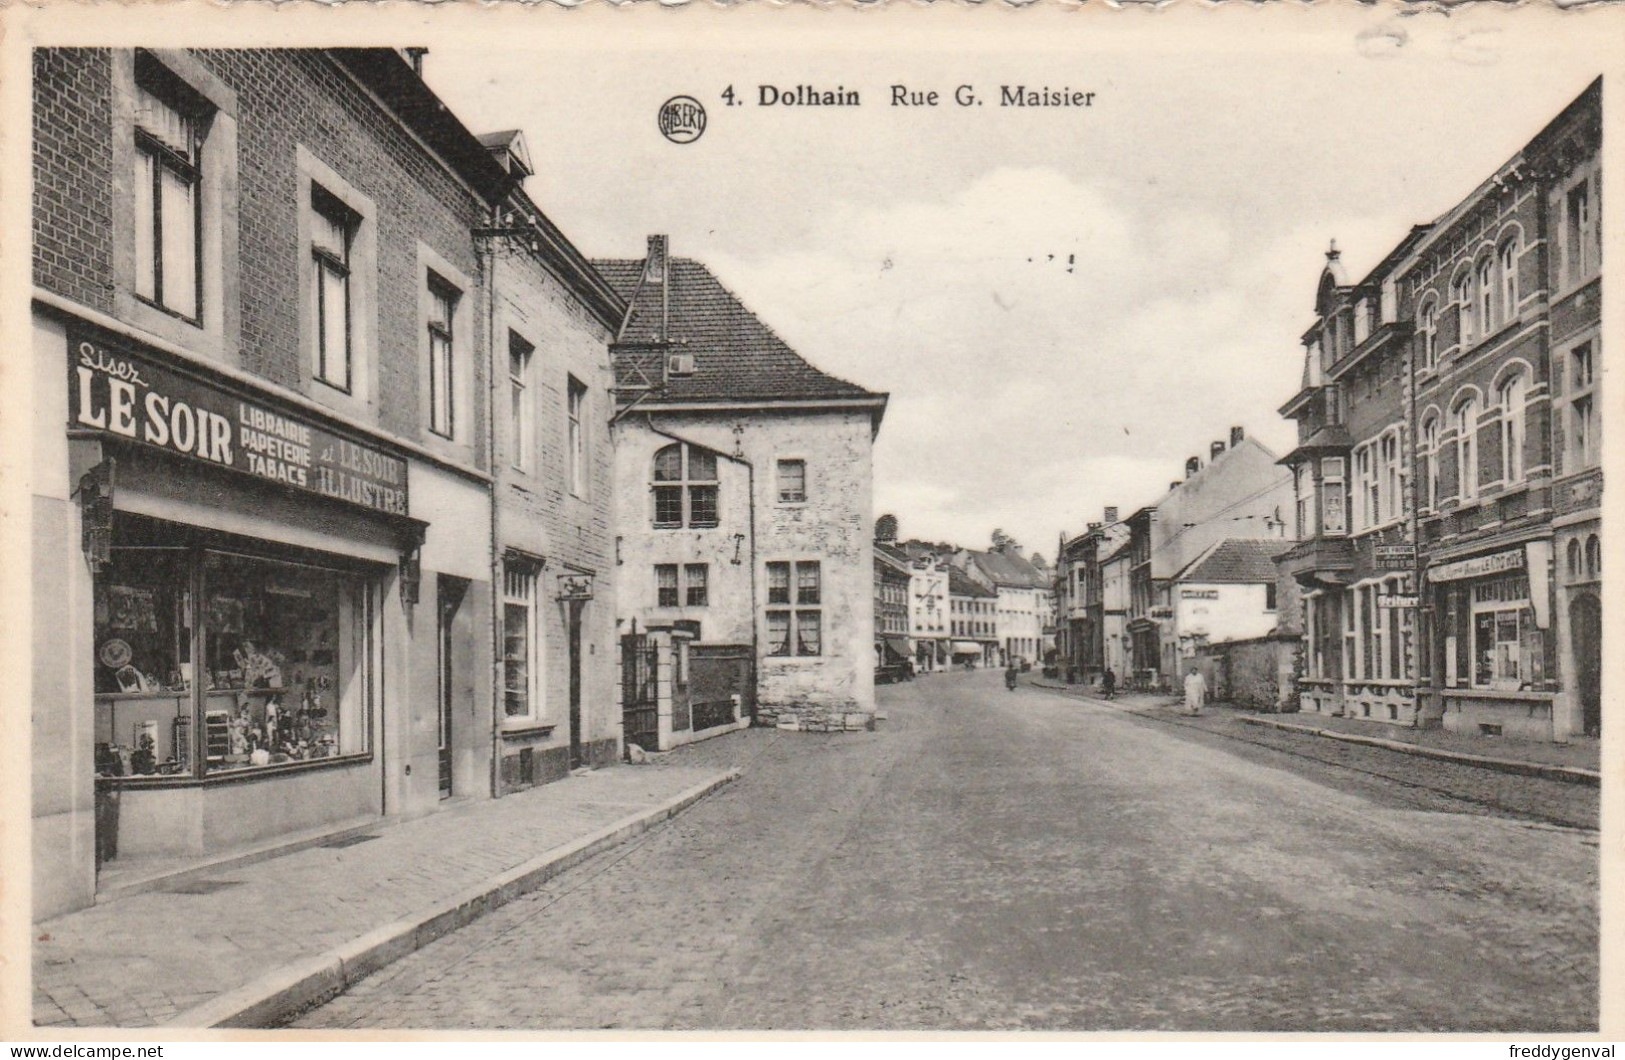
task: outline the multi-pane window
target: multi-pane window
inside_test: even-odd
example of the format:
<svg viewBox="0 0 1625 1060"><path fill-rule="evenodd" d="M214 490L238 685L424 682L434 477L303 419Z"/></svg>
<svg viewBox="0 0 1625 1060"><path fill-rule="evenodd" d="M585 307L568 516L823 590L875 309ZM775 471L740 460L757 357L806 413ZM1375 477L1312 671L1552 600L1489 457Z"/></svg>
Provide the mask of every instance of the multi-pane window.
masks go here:
<svg viewBox="0 0 1625 1060"><path fill-rule="evenodd" d="M680 598L678 566L674 564L656 564L655 569L657 592L657 604L661 607L678 607Z"/></svg>
<svg viewBox="0 0 1625 1060"><path fill-rule="evenodd" d="M688 607L708 607L708 583L709 565L702 564L686 564L684 568L685 590L685 600Z"/></svg>
<svg viewBox="0 0 1625 1060"><path fill-rule="evenodd" d="M1545 677L1544 635L1535 622L1529 595L1529 582L1526 576L1504 576L1477 582L1471 586L1471 682L1474 687L1510 690L1530 688Z"/></svg>
<svg viewBox="0 0 1625 1060"><path fill-rule="evenodd" d="M778 500L780 504L801 503L807 501L806 482L806 464L804 460L796 459L782 459L777 462L778 476Z"/></svg>
<svg viewBox="0 0 1625 1060"><path fill-rule="evenodd" d="M1421 351L1422 366L1427 369L1436 368L1438 359L1438 336L1437 303L1430 301L1422 310L1419 316L1418 328Z"/></svg>
<svg viewBox="0 0 1625 1060"><path fill-rule="evenodd" d="M1468 398L1457 408L1455 416L1457 459L1459 485L1458 494L1463 501L1477 499L1479 482L1477 435L1477 424L1479 416L1479 401L1475 398Z"/></svg>
<svg viewBox="0 0 1625 1060"><path fill-rule="evenodd" d="M1379 481L1374 465L1373 445L1365 445L1354 453L1355 471L1354 512L1356 529L1366 529L1380 522L1379 507Z"/></svg>
<svg viewBox="0 0 1625 1060"><path fill-rule="evenodd" d="M311 245L314 268L313 290L316 330L314 374L316 379L348 393L352 388L351 249L356 221L355 214L319 186L312 185L311 198Z"/></svg>
<svg viewBox="0 0 1625 1060"><path fill-rule="evenodd" d="M1501 409L1502 480L1509 485L1522 480L1524 475L1524 450L1526 430L1525 406L1526 376L1520 371L1505 381L1498 390L1498 397Z"/></svg>
<svg viewBox="0 0 1625 1060"><path fill-rule="evenodd" d="M1478 264L1476 291L1479 308L1479 317L1484 335L1489 333L1496 327L1497 319L1494 309L1494 263L1492 259L1486 258Z"/></svg>
<svg viewBox="0 0 1625 1060"><path fill-rule="evenodd" d="M1314 502L1314 483L1310 463L1298 463L1294 468L1296 516L1296 537L1307 538L1315 536L1316 530L1313 524L1315 507Z"/></svg>
<svg viewBox="0 0 1625 1060"><path fill-rule="evenodd" d="M509 333L509 428L510 462L515 469L524 470L529 469L534 443L533 416L530 386L534 347L516 334Z"/></svg>
<svg viewBox="0 0 1625 1060"><path fill-rule="evenodd" d="M1391 520L1399 518L1403 514L1404 496L1403 481L1404 477L1400 457L1400 435L1396 432L1390 432L1381 439L1379 446L1381 485L1381 519Z"/></svg>
<svg viewBox="0 0 1625 1060"><path fill-rule="evenodd" d="M1321 504L1321 522L1324 532L1330 534L1342 534L1346 532L1345 502L1345 460L1341 457L1326 457L1322 459Z"/></svg>
<svg viewBox="0 0 1625 1060"><path fill-rule="evenodd" d="M1422 505L1428 509L1435 509L1438 503L1439 471L1438 447L1439 443L1439 419L1436 415L1429 418L1422 428L1422 457L1424 464L1422 488Z"/></svg>
<svg viewBox="0 0 1625 1060"><path fill-rule="evenodd" d="M1598 461L1600 452L1595 397L1594 342L1588 341L1569 349L1566 360L1567 372L1566 388L1567 404L1567 464L1565 472L1595 465Z"/></svg>
<svg viewBox="0 0 1625 1060"><path fill-rule="evenodd" d="M1563 246L1564 275L1567 283L1571 285L1586 279L1598 269L1600 254L1600 244L1596 211L1591 192L1590 176L1586 175L1564 195Z"/></svg>
<svg viewBox="0 0 1625 1060"><path fill-rule="evenodd" d="M1475 338L1474 307L1472 297L1472 280L1470 272L1464 272L1455 282L1452 289L1453 300L1459 308L1459 322L1460 342L1463 348Z"/></svg>
<svg viewBox="0 0 1625 1060"><path fill-rule="evenodd" d="M718 523L718 484L717 455L713 452L679 442L660 449L654 457L652 492L654 505L653 524L656 528L676 528L685 526L699 528L715 527Z"/></svg>
<svg viewBox="0 0 1625 1060"><path fill-rule="evenodd" d="M136 294L147 302L190 321L200 321L202 142L206 111L193 94L152 60L138 62L136 86L134 204L135 224Z"/></svg>
<svg viewBox="0 0 1625 1060"><path fill-rule="evenodd" d="M535 618L536 574L529 567L510 564L504 567L503 626L503 710L506 719L521 719L534 717L536 709L536 684L537 634Z"/></svg>
<svg viewBox="0 0 1625 1060"><path fill-rule="evenodd" d="M817 656L822 654L821 597L821 564L817 561L776 561L767 563L768 601L767 623L768 629L768 654L775 656Z"/></svg>
<svg viewBox="0 0 1625 1060"><path fill-rule="evenodd" d="M1520 296L1518 269L1518 245L1515 239L1507 242L1500 248L1499 265L1501 285L1501 318L1505 323L1517 318Z"/></svg>
<svg viewBox="0 0 1625 1060"><path fill-rule="evenodd" d="M577 496L584 496L586 492L586 442L584 426L584 419L587 389L585 385L572 376L568 380L568 435L567 439L570 491Z"/></svg>
<svg viewBox="0 0 1625 1060"><path fill-rule="evenodd" d="M457 290L432 273L428 275L429 317L427 323L429 358L429 392L430 430L446 438L453 438L455 428L454 385L455 357L453 324L458 298Z"/></svg>

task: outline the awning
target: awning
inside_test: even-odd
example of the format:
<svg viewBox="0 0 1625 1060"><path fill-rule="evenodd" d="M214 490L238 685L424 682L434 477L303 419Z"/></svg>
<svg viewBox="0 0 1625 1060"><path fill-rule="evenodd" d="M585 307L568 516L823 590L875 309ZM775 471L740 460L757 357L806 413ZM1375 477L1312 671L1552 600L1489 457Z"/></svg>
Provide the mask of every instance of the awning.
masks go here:
<svg viewBox="0 0 1625 1060"><path fill-rule="evenodd" d="M907 638L896 635L887 635L882 637L882 643L887 651L901 661L907 661L911 656Z"/></svg>
<svg viewBox="0 0 1625 1060"><path fill-rule="evenodd" d="M984 652L982 645L976 642L962 641L956 641L952 643L952 655L980 655Z"/></svg>

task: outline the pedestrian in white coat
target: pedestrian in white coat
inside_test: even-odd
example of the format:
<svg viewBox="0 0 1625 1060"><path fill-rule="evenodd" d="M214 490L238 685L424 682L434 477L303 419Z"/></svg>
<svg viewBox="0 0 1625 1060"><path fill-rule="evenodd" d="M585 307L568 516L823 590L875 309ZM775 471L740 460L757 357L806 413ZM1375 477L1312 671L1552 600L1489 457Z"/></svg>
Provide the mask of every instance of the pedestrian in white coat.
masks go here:
<svg viewBox="0 0 1625 1060"><path fill-rule="evenodd" d="M1190 715L1199 715L1207 694L1207 688L1205 679L1199 670L1193 666L1184 681L1185 707Z"/></svg>

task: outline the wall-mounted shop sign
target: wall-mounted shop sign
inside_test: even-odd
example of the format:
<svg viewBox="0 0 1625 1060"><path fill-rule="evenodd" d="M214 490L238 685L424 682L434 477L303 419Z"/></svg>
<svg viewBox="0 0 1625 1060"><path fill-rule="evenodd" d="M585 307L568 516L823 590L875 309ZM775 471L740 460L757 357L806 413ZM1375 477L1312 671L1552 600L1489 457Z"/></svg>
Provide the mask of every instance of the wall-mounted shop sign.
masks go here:
<svg viewBox="0 0 1625 1060"><path fill-rule="evenodd" d="M1375 561L1386 569L1408 569L1414 566L1416 559L1416 553L1413 545L1380 545L1375 548Z"/></svg>
<svg viewBox="0 0 1625 1060"><path fill-rule="evenodd" d="M1220 594L1218 589L1199 589L1181 588L1180 593L1181 600L1217 600Z"/></svg>
<svg viewBox="0 0 1625 1060"><path fill-rule="evenodd" d="M1397 609L1413 609L1419 605L1419 599L1416 595L1400 594L1379 594L1376 599L1378 608Z"/></svg>
<svg viewBox="0 0 1625 1060"><path fill-rule="evenodd" d="M558 578L558 599L563 601L584 600L589 600L593 598L593 576L584 574L560 574Z"/></svg>
<svg viewBox="0 0 1625 1060"><path fill-rule="evenodd" d="M307 420L236 395L169 368L151 358L69 330L69 381L70 429L101 431L169 452L373 510L404 516L408 514L407 468L404 459L339 436Z"/></svg>
<svg viewBox="0 0 1625 1060"><path fill-rule="evenodd" d="M1525 553L1523 549L1519 549L1461 560L1432 567L1427 573L1429 582L1442 582L1477 577L1507 571L1525 569Z"/></svg>
<svg viewBox="0 0 1625 1060"><path fill-rule="evenodd" d="M1173 609L1170 607L1161 606L1151 607L1149 614L1152 619L1169 619L1173 617Z"/></svg>

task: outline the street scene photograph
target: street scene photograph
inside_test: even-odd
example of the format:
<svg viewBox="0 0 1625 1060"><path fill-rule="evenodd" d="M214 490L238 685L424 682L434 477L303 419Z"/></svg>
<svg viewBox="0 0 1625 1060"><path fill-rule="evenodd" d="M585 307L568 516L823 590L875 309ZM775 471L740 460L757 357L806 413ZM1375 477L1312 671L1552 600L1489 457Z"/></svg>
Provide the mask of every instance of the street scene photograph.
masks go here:
<svg viewBox="0 0 1625 1060"><path fill-rule="evenodd" d="M1614 1035L1604 898L1622 837L1600 804L1620 779L1604 638L1604 565L1625 561L1604 531L1605 388L1603 163L1622 21L1618 9L1091 10L773 9L207 10L180 4L99 26L94 8L14 11L4 45L15 218L5 451L13 697L8 895L8 1038L63 1041L100 1030L336 1041L401 1032L1090 1033Z"/></svg>

